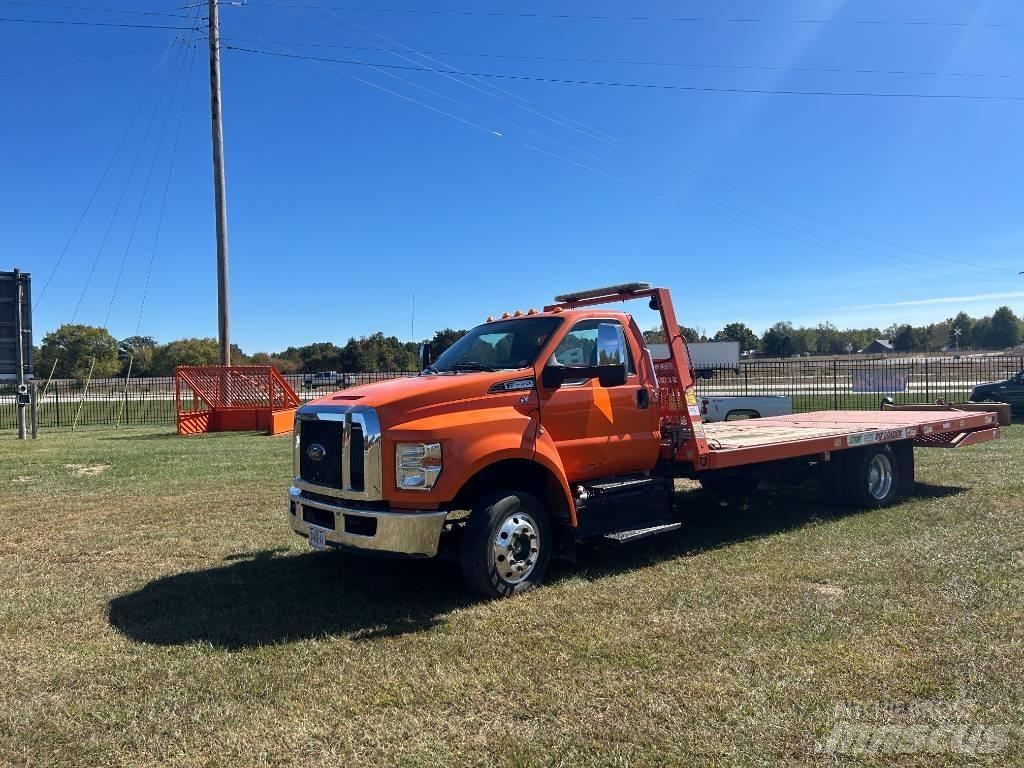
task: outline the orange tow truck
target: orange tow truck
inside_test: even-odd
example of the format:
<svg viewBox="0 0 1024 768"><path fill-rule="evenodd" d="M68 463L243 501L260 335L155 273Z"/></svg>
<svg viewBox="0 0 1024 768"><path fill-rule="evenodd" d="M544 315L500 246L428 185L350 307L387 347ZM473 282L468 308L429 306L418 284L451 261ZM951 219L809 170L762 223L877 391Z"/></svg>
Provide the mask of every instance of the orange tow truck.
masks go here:
<svg viewBox="0 0 1024 768"><path fill-rule="evenodd" d="M983 412L833 411L703 424L685 348L668 289L633 283L561 295L542 310L506 315L477 326L431 363L427 352L421 375L354 387L314 400L298 410L295 422L293 476L288 505L291 529L319 549L330 547L380 554L431 557L443 550L457 553L467 586L488 597L513 595L541 583L551 557L573 559L577 543L598 539L623 542L680 529L683 521L673 503L673 480L678 477L697 478L708 491L725 495L754 493L762 481L793 482L817 475L830 501L863 507L885 507L914 489L914 447L961 447L999 437L996 415ZM607 305L644 298L659 313L670 344L667 359L653 359L632 316Z"/></svg>

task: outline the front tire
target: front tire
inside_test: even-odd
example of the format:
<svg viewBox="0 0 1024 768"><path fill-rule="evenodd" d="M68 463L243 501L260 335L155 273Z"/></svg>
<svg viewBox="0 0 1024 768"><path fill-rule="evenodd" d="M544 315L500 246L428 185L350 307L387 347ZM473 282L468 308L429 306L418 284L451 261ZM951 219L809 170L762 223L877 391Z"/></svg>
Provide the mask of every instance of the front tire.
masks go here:
<svg viewBox="0 0 1024 768"><path fill-rule="evenodd" d="M531 495L515 491L500 491L484 497L474 506L463 534L461 546L461 567L466 584L470 589L488 598L511 596L534 588L542 582L550 559L552 539L549 521L541 503Z"/></svg>

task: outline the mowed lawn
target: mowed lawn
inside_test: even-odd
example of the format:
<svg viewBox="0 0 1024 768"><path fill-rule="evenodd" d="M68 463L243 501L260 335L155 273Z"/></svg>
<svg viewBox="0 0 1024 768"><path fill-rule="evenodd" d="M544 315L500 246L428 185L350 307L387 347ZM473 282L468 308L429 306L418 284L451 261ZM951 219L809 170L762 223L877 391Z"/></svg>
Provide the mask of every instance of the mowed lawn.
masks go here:
<svg viewBox="0 0 1024 768"><path fill-rule="evenodd" d="M702 491L680 484L678 502L689 514L686 531L621 547L586 549L575 567L558 566L547 587L510 601L479 602L465 593L455 564L364 559L311 551L287 527L284 496L290 473L290 440L241 433L180 438L166 431L116 430L47 434L35 442L0 441L0 765L348 766L555 765L1020 765L1024 755L1019 729L993 754L836 754L823 749L836 724L858 712L897 724L905 708L924 702L910 724L958 717L969 726L1021 726L1024 702L1024 426L1006 428L1003 440L960 450L918 450L920 493L892 509L852 514L819 503L810 489L772 490L742 508L720 506Z"/></svg>

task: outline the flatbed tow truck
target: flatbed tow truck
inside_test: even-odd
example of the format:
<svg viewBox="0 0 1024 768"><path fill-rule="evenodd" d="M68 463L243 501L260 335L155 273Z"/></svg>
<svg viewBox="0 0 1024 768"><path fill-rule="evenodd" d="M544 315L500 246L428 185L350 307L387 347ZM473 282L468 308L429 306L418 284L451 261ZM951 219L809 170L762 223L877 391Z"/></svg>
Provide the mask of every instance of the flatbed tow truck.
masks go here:
<svg viewBox="0 0 1024 768"><path fill-rule="evenodd" d="M816 476L830 501L859 507L887 506L914 489L914 447L962 447L999 437L996 414L984 412L832 411L704 424L669 291L639 282L561 295L541 311L507 313L472 330L432 363L426 353L420 376L354 387L313 401L298 410L295 423L293 476L288 511L291 528L318 549L329 547L380 554L428 557L451 551L459 561L468 587L488 597L508 596L540 584L551 556L573 560L577 543L601 539L620 543L680 529L684 512L673 505L675 477L696 478L710 492L729 498L755 493L762 482L793 483ZM654 360L633 317L605 305L644 298L659 313L669 342L669 357Z"/></svg>

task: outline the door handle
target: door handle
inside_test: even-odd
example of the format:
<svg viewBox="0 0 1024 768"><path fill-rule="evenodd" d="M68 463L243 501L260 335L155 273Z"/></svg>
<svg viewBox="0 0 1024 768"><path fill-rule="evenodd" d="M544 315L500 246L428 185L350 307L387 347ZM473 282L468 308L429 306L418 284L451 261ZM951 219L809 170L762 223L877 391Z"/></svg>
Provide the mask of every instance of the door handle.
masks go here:
<svg viewBox="0 0 1024 768"><path fill-rule="evenodd" d="M637 390L637 405L639 409L648 409L650 401L649 391L646 387L642 387Z"/></svg>

